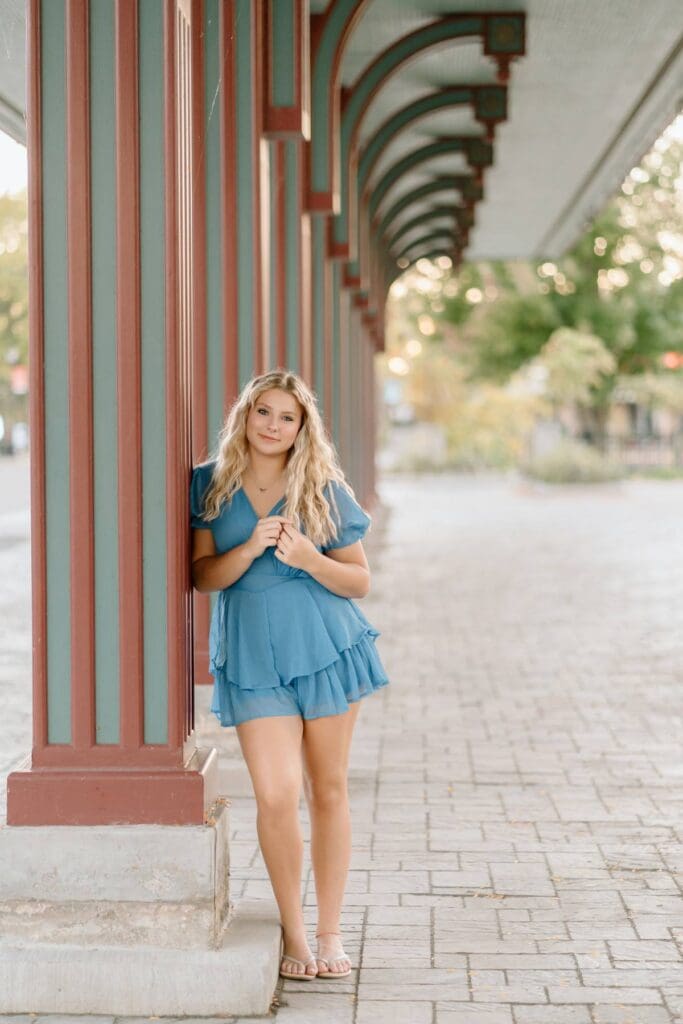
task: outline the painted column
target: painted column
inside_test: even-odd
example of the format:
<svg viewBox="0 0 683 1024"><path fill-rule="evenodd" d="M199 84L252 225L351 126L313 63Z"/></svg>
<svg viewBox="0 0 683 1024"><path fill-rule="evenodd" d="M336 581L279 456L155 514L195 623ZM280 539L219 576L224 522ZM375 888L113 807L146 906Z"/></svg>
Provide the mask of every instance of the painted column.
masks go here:
<svg viewBox="0 0 683 1024"><path fill-rule="evenodd" d="M205 117L205 13L204 0L193 0L192 18L195 24L202 26L202 31L192 32L192 64L194 71L192 78L191 109L193 132L193 184L195 195L193 226L193 261L194 265L193 288L194 338L192 371L193 381L192 456L194 465L204 460L209 449L207 338L207 280L208 262L207 257L206 182L207 156ZM194 682L208 684L213 681L209 673L208 639L210 626L211 601L208 595L193 591L194 627Z"/></svg>
<svg viewBox="0 0 683 1024"><path fill-rule="evenodd" d="M221 123L220 146L221 159L220 170L221 237L222 253L220 292L222 303L225 404L231 403L252 374L262 372L268 360L267 326L270 320L268 279L269 165L268 143L263 137L263 6L260 0L236 0L217 5L220 37L217 94ZM210 222L216 211L214 192L207 197L207 215Z"/></svg>
<svg viewBox="0 0 683 1024"><path fill-rule="evenodd" d="M302 145L297 140L277 140L270 144L271 159L270 188L270 243L269 261L271 288L268 367L287 367L302 375L307 382L312 383L313 363L310 341L304 318L304 298L308 293L304 286L304 274L308 270L306 248L311 245L302 209Z"/></svg>
<svg viewBox="0 0 683 1024"><path fill-rule="evenodd" d="M192 8L189 0L169 0L156 4L93 0L30 0L28 7L28 130L29 134L32 580L33 604L33 742L30 760L8 776L7 824L201 823L216 790L216 753L196 750L193 738L192 607L189 568L188 488L192 458L193 235Z"/></svg>
<svg viewBox="0 0 683 1024"><path fill-rule="evenodd" d="M311 225L304 211L306 142L310 137L310 68L309 45L310 20L308 0L267 0L264 6L264 134L271 141L270 208L270 259L271 303L269 365L290 368L299 373L309 384L313 384L315 372L307 304L310 300L310 289L307 277L311 271Z"/></svg>

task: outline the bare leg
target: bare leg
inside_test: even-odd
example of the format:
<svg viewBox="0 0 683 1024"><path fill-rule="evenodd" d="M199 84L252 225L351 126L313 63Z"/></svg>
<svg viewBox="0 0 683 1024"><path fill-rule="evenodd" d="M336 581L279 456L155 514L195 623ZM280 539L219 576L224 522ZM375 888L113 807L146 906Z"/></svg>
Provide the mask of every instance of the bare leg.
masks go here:
<svg viewBox="0 0 683 1024"><path fill-rule="evenodd" d="M304 765L304 789L311 819L311 853L318 907L318 924L315 935L321 935L320 955L333 957L341 953L340 928L340 918L351 853L351 826L347 782L348 762L353 730L360 707L360 701L352 703L345 714L304 721L303 749ZM349 960L330 965L332 971L347 971L349 966ZM319 963L319 970L326 970L325 965Z"/></svg>
<svg viewBox="0 0 683 1024"><path fill-rule="evenodd" d="M301 900L301 883L303 848L298 809L302 783L301 745L303 728L302 719L297 716L277 716L250 720L236 727L239 741L251 778L257 803L257 833L279 910L283 928L285 953L305 962L312 955L306 939ZM295 965L287 963L286 971L303 972ZM306 973L316 974L315 964L306 967Z"/></svg>

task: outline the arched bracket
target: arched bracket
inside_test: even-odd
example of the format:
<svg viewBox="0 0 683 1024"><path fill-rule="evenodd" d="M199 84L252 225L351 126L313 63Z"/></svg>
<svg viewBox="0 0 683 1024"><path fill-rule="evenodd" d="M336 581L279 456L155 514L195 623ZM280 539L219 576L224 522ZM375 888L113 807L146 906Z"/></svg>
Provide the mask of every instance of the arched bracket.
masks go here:
<svg viewBox="0 0 683 1024"><path fill-rule="evenodd" d="M388 169L374 188L368 203L369 220L372 221L382 201L392 187L406 174L421 164L440 156L452 153L462 153L472 171L472 175L477 183L481 185L484 168L492 164L493 156L491 144L482 139L474 137L453 136L439 139L408 154ZM331 255L343 257L344 254L335 249Z"/></svg>
<svg viewBox="0 0 683 1024"><path fill-rule="evenodd" d="M405 236L436 220L444 218L452 219L461 234L469 231L474 221L473 212L468 208L452 206L437 206L428 211L417 215L406 222L397 230L393 236L386 241L386 250L394 253L398 243L405 239Z"/></svg>
<svg viewBox="0 0 683 1024"><path fill-rule="evenodd" d="M464 249L464 241L457 231L442 228L431 232L428 232L418 239L414 240L403 249L396 257L397 266L401 260L410 260L411 256L417 248L431 247L438 242L447 242L452 244L453 248Z"/></svg>
<svg viewBox="0 0 683 1024"><path fill-rule="evenodd" d="M498 85L485 86L452 86L438 90L407 105L387 119L377 130L361 152L358 167L358 194L362 196L373 169L384 150L401 132L414 126L416 122L434 113L454 106L471 105L476 119L485 126L487 139L492 136L495 124L505 120L507 116L507 87Z"/></svg>
<svg viewBox="0 0 683 1024"><path fill-rule="evenodd" d="M355 189L349 172L356 158L358 136L362 120L372 99L398 69L433 47L476 37L482 39L485 53L498 61L499 77L507 79L510 60L524 53L525 15L519 11L508 15L486 14L458 14L439 19L401 38L376 58L365 70L351 89L345 95L341 124L341 211L333 221L333 248L346 259L350 257L349 218L349 188L351 183Z"/></svg>
<svg viewBox="0 0 683 1024"><path fill-rule="evenodd" d="M386 234L396 219L412 205L428 197L442 193L456 192L460 194L463 205L470 209L483 198L483 187L469 175L440 175L395 201L383 215L377 217L372 227L374 236L381 240Z"/></svg>

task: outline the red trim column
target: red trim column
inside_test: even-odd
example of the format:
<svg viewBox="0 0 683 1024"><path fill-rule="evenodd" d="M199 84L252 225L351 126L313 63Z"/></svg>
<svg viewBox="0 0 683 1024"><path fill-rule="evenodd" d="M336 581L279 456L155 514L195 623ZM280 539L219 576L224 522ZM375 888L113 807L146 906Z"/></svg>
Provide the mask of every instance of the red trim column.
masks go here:
<svg viewBox="0 0 683 1024"><path fill-rule="evenodd" d="M66 0L66 34L67 182L69 200L66 212L67 228L67 254L69 361L68 367L70 518L71 550L70 554L72 735L75 749L86 751L94 740L94 596L92 356L90 222L88 6L80 0Z"/></svg>
<svg viewBox="0 0 683 1024"><path fill-rule="evenodd" d="M117 303L117 377L127 385L119 391L118 416L119 615L119 649L121 680L121 718L123 729L122 741L127 745L139 745L143 740L144 679L143 654L142 503L142 419L141 396L140 260L139 245L140 224L139 201L138 46L137 5L129 2L115 8L115 73L117 85L116 121Z"/></svg>
<svg viewBox="0 0 683 1024"><path fill-rule="evenodd" d="M194 464L203 460L209 447L207 416L207 364L206 203L204 103L204 44L202 31L192 31L192 75L193 175L194 206L193 211L193 325L194 329L192 370L193 378L192 452ZM208 595L193 591L194 626L194 684L210 684L208 642L211 606ZM202 26L204 18L204 0L192 0L192 26Z"/></svg>
<svg viewBox="0 0 683 1024"><path fill-rule="evenodd" d="M224 70L220 91L221 142L221 206L223 262L222 287L223 304L222 315L225 383L224 390L226 405L232 402L239 392L238 287L236 268L239 257L237 223L237 183L234 163L237 145L237 133L235 103L235 51L232 42L234 35L232 4L222 3L220 7L219 32L220 36L220 67Z"/></svg>
<svg viewBox="0 0 683 1024"><path fill-rule="evenodd" d="M193 223L195 198L193 176L191 0L163 0L163 73L153 84L155 98L163 95L163 181L165 233L165 294L160 298L154 287L144 299L159 306L159 323L164 325L164 367L158 385L165 390L165 485L145 480L144 507L164 509L166 606L163 610L167 651L159 651L159 665L167 664L165 703L159 703L157 687L150 708L145 705L143 585L142 390L141 282L138 59L141 47L158 39L138 40L139 0L122 0L116 5L114 50L116 175L110 197L99 191L99 201L109 201L116 226L116 362L117 440L112 442L120 491L116 509L97 514L117 517L119 543L119 726L117 742L98 742L95 725L95 585L93 472L94 447L93 366L89 41L88 19L98 11L85 0L67 0L64 7L66 103L67 416L68 425L63 456L69 466L69 579L52 576L52 609L64 598L70 610L70 679L50 678L45 642L48 629L46 522L63 511L48 505L45 483L45 444L52 426L46 415L44 368L46 337L55 348L63 342L58 330L45 334L51 292L41 287L52 266L42 261L42 164L49 168L49 155L42 152L40 0L30 0L28 11L28 94L31 323L30 327L34 649L34 732L31 759L7 777L7 825L147 823L200 824L217 795L217 752L197 750L193 737L192 608L189 569L188 486L192 461ZM72 710L69 735L60 722L66 742L48 742L48 685L62 695L67 681ZM166 742L145 742L146 718L155 717Z"/></svg>

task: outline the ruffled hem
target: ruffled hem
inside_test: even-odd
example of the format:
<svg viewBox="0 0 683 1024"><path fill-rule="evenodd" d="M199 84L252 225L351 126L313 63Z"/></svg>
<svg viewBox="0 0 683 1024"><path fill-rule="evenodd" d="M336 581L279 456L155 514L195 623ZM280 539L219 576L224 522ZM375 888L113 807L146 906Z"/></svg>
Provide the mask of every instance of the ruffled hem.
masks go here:
<svg viewBox="0 0 683 1024"><path fill-rule="evenodd" d="M362 640L381 635L352 600L335 594L310 578L279 579L261 575L219 593L212 619L210 641L210 671L216 677L239 688L251 690L269 690L305 678L312 678L335 663L343 652L358 645Z"/></svg>
<svg viewBox="0 0 683 1024"><path fill-rule="evenodd" d="M300 714L305 720L345 713L350 704L390 683L373 641L379 632L371 626L356 643L340 652L334 662L312 673L296 677L283 684L270 687L247 688L233 684L222 670L216 674L211 706L211 711L223 726L234 726L253 718Z"/></svg>

